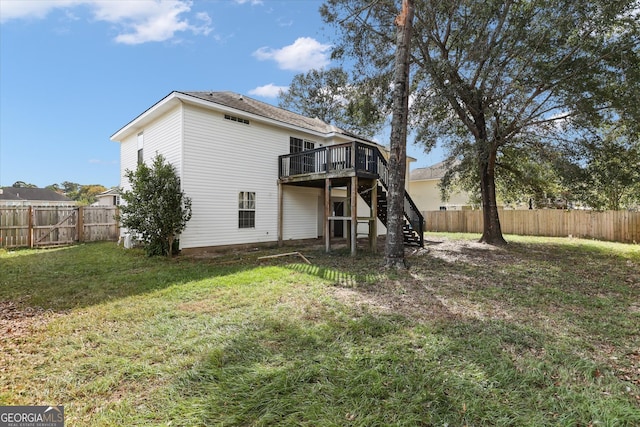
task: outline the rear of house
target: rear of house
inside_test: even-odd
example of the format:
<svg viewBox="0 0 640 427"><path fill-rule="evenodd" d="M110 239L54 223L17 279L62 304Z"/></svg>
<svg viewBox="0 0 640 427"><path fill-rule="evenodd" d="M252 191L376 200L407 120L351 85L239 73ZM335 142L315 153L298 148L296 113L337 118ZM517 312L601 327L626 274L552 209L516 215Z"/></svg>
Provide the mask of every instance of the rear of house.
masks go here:
<svg viewBox="0 0 640 427"><path fill-rule="evenodd" d="M270 242L277 242L280 231L282 240L312 239L323 236L324 199L322 189L311 186L278 185L279 175L278 156L312 149L355 141L371 143L318 120L309 118L230 92L172 92L114 134L111 139L121 144L121 187L131 189L125 177L125 170L135 170L139 162L150 163L155 154L162 154L177 170L184 191L192 200L193 216L180 238L180 249L202 248ZM345 193L335 192L332 201L337 208L345 199ZM384 233L382 225L377 232ZM338 236L340 231L332 229Z"/></svg>

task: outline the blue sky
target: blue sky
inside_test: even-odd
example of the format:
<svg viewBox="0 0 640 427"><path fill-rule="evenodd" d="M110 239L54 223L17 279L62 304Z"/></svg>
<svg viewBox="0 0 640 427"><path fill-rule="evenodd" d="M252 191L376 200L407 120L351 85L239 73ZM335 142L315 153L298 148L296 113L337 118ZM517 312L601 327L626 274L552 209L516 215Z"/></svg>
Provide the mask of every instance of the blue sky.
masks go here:
<svg viewBox="0 0 640 427"><path fill-rule="evenodd" d="M110 136L146 109L174 90L230 90L276 105L278 89L286 89L294 75L311 69L331 66L331 28L325 28L318 12L321 0L221 0L197 1L111 0L0 0L0 186L10 186L17 181L24 181L41 187L66 181L82 184L101 184L107 187L119 185L119 146L109 140ZM438 151L427 155L409 141L408 154L419 159L412 167L427 166L442 160ZM388 133L375 138L382 144L388 145Z"/></svg>

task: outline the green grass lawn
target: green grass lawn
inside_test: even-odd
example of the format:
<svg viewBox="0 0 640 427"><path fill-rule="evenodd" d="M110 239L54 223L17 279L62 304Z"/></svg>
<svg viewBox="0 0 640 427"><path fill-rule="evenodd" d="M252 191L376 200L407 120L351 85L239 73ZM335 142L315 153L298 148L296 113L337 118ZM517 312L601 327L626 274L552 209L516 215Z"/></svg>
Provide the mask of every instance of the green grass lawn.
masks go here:
<svg viewBox="0 0 640 427"><path fill-rule="evenodd" d="M383 271L382 256L362 253L354 259L340 249L330 255L315 247L254 250L211 257L146 258L139 250L125 250L112 243L86 244L67 248L0 252L0 405L63 405L68 426L491 426L640 426L640 246L569 239L549 239L508 236L508 248L495 248L475 243L478 236L427 234L427 252L409 252L409 272ZM311 266L292 256L258 261L260 256L300 250L312 262Z"/></svg>

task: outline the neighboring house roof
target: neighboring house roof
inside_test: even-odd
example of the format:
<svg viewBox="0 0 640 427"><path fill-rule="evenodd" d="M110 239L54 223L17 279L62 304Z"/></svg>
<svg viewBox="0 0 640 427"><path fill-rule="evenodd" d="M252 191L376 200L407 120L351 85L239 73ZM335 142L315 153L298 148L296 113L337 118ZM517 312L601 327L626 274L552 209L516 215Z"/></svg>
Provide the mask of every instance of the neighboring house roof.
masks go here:
<svg viewBox="0 0 640 427"><path fill-rule="evenodd" d="M107 190L100 193L95 196L98 197L109 196L116 195L120 195L120 193L119 189L115 188L112 188L112 189Z"/></svg>
<svg viewBox="0 0 640 427"><path fill-rule="evenodd" d="M188 102L206 107L229 112L240 111L245 113L249 119L261 119L265 121L277 122L295 128L303 129L321 135L340 134L359 139L366 140L359 136L329 124L317 118L310 118L233 92L225 91L221 92L205 91L198 91L188 92L174 91L148 109L118 131L110 139L114 141L121 141L127 136L142 129L148 123L181 102Z"/></svg>
<svg viewBox="0 0 640 427"><path fill-rule="evenodd" d="M68 202L73 203L73 200L65 196L48 189L36 188L8 187L2 187L0 194L0 200L27 201L45 201Z"/></svg>
<svg viewBox="0 0 640 427"><path fill-rule="evenodd" d="M445 176L447 169L445 162L441 162L428 167L414 169L410 173L410 181L433 180L438 180Z"/></svg>

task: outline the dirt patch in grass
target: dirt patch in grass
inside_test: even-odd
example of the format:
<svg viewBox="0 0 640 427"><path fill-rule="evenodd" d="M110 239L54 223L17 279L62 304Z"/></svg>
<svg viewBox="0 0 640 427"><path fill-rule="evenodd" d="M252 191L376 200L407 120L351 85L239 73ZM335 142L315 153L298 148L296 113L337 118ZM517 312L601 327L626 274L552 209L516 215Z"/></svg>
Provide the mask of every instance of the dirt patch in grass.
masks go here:
<svg viewBox="0 0 640 427"><path fill-rule="evenodd" d="M384 280L366 287L352 288L336 286L332 291L333 295L339 300L350 305L354 305L365 311L370 311L392 315L399 315L415 321L441 319L446 319L450 320L456 318L457 314L448 309L436 295L431 291L419 280L406 280Z"/></svg>
<svg viewBox="0 0 640 427"><path fill-rule="evenodd" d="M0 301L0 335L3 339L8 339L17 338L27 334L34 329L43 327L55 317L55 313L51 310L46 310L39 307L32 307L26 306L19 301Z"/></svg>

